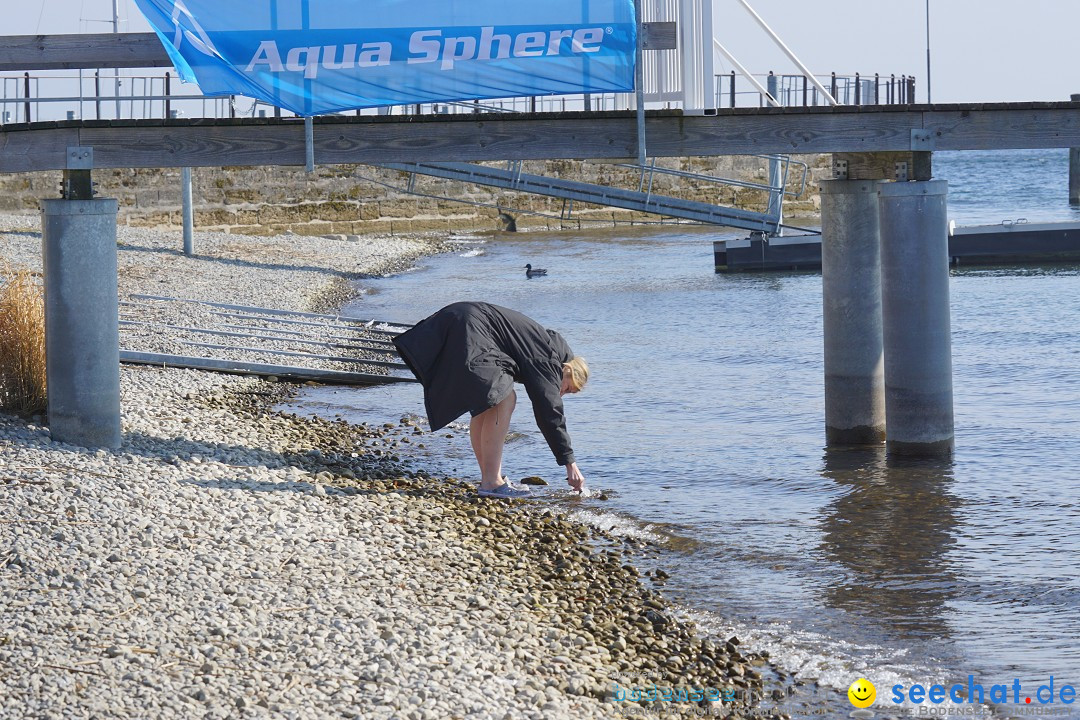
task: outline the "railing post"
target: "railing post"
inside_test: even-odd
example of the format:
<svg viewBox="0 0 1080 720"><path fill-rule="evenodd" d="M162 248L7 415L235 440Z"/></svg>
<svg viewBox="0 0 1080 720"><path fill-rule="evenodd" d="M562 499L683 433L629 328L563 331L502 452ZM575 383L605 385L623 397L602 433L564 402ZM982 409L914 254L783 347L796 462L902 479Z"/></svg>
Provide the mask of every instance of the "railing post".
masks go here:
<svg viewBox="0 0 1080 720"><path fill-rule="evenodd" d="M1080 203L1080 148L1076 147L1069 149L1069 187L1068 191L1069 199L1069 203L1075 205ZM1080 94L1072 94L1069 99L1075 103L1080 103Z"/></svg>
<svg viewBox="0 0 1080 720"><path fill-rule="evenodd" d="M832 71L831 76L831 80L830 93L834 99L836 98L837 92L837 80L836 73Z"/></svg>
<svg viewBox="0 0 1080 720"><path fill-rule="evenodd" d="M24 75L24 97L26 100L24 104L24 120L27 124L31 122L31 104L30 100L31 92L31 86L30 75L27 71Z"/></svg>
<svg viewBox="0 0 1080 720"><path fill-rule="evenodd" d="M165 113L164 117L167 119L171 117L171 100L170 96L171 92L171 73L166 72L164 81L165 109Z"/></svg>
<svg viewBox="0 0 1080 720"><path fill-rule="evenodd" d="M778 78L771 70L767 79L766 89L769 95L781 105L783 104L778 96Z"/></svg>
<svg viewBox="0 0 1080 720"><path fill-rule="evenodd" d="M802 100L802 104L805 108L808 104L808 93L809 79L805 76L803 76Z"/></svg>
<svg viewBox="0 0 1080 720"><path fill-rule="evenodd" d="M95 83L95 120L101 120L101 100L100 77L100 71L95 71L94 79Z"/></svg>
<svg viewBox="0 0 1080 720"><path fill-rule="evenodd" d="M914 104L916 95L915 77L911 76L909 79L909 87L908 100L909 104Z"/></svg>
<svg viewBox="0 0 1080 720"><path fill-rule="evenodd" d="M888 87L888 102L890 105L895 103L895 74L891 74L890 77Z"/></svg>
<svg viewBox="0 0 1080 720"><path fill-rule="evenodd" d="M875 72L874 79L874 105L880 105L880 81L879 74Z"/></svg>
<svg viewBox="0 0 1080 720"><path fill-rule="evenodd" d="M899 104L907 104L908 100L907 97L907 75L902 75L900 83L900 100Z"/></svg>
<svg viewBox="0 0 1080 720"><path fill-rule="evenodd" d="M730 103L730 107L734 108L736 104L736 74L733 69L730 74L730 89L729 93Z"/></svg>
<svg viewBox="0 0 1080 720"><path fill-rule="evenodd" d="M855 72L855 99L854 104L857 106L861 105L861 82L859 72Z"/></svg>

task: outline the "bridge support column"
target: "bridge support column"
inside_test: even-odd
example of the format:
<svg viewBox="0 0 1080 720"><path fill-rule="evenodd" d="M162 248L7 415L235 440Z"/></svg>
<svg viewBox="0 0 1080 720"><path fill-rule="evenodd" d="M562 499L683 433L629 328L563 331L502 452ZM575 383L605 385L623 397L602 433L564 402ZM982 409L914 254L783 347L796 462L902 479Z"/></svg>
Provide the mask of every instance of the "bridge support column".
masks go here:
<svg viewBox="0 0 1080 720"><path fill-rule="evenodd" d="M49 427L53 440L87 447L120 447L121 437L116 227L118 204L114 199L59 199L42 201L42 217L46 336L46 365ZM87 171L85 196L89 196L89 175Z"/></svg>
<svg viewBox="0 0 1080 720"><path fill-rule="evenodd" d="M885 397L883 363L878 186L877 180L829 180L821 182L822 250L826 440L828 445L856 445L880 443L885 437Z"/></svg>
<svg viewBox="0 0 1080 720"><path fill-rule="evenodd" d="M941 179L924 181L883 183L878 188L881 243L881 275L885 393L887 424L886 443L889 453L928 456L946 455L953 451L954 437L949 293L949 264L947 238L947 183Z"/></svg>

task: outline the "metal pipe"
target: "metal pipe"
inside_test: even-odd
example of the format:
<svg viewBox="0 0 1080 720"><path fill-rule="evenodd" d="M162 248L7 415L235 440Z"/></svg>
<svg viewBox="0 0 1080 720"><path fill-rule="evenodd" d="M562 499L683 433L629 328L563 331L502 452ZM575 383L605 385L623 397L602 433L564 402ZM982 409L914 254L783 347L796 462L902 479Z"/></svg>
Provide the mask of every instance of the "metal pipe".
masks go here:
<svg viewBox="0 0 1080 720"><path fill-rule="evenodd" d="M753 17L759 25L788 57L800 70L806 78L808 78L826 98L830 105L835 105L839 104L831 94L827 92L810 71L786 45L781 38L777 35L751 6L747 0L738 0Z"/></svg>
<svg viewBox="0 0 1080 720"><path fill-rule="evenodd" d="M1068 198L1070 204L1080 204L1080 148L1070 148L1069 153L1069 177ZM1080 94L1072 94L1069 99L1075 103L1080 102Z"/></svg>
<svg viewBox="0 0 1080 720"><path fill-rule="evenodd" d="M395 369L408 369L408 366L400 362L381 361L343 356L334 356L295 351L277 350L243 346L235 346L187 341L179 341L185 345L209 349L228 350L303 358L307 359L360 364Z"/></svg>
<svg viewBox="0 0 1080 720"><path fill-rule="evenodd" d="M120 360L126 363L205 370L236 374L245 374L277 377L301 381L311 380L326 384L361 385L371 385L396 382L417 382L414 378L389 375L379 375L274 365L262 363L245 363L211 358L179 356L175 355L138 352L125 350L120 353Z"/></svg>
<svg viewBox="0 0 1080 720"><path fill-rule="evenodd" d="M769 187L767 207L767 215L771 218L776 218L778 233L782 214L783 193L782 188L779 194L775 192L775 187L779 180L780 170L780 161L778 157L773 157L769 159L768 178ZM767 81L769 94L775 98L778 94L778 77L770 71Z"/></svg>
<svg viewBox="0 0 1080 720"><path fill-rule="evenodd" d="M822 257L826 441L828 445L854 445L878 443L885 439L885 408L878 203L878 180L828 180L821 182Z"/></svg>
<svg viewBox="0 0 1080 720"><path fill-rule="evenodd" d="M120 80L119 69L114 68L115 96L115 101L116 119L120 119L121 115L120 88ZM118 0L112 0L112 18L113 34L119 34Z"/></svg>
<svg viewBox="0 0 1080 720"><path fill-rule="evenodd" d="M878 188L881 247L882 322L887 426L886 441L889 452L911 455L932 456L952 453L954 436L947 214L947 181L933 181L882 183Z"/></svg>
<svg viewBox="0 0 1080 720"><path fill-rule="evenodd" d="M315 169L314 150L313 117L305 117L304 121L305 137L306 172L310 173L314 173Z"/></svg>
<svg viewBox="0 0 1080 720"><path fill-rule="evenodd" d="M119 324L123 326L154 326L189 333L226 337L249 338L274 342L313 345L325 348L363 350L386 355L397 355L396 348L390 343L376 345L377 341L372 341L371 345L361 345L350 343L337 343L318 340L301 339L311 337L311 333L292 332L274 328L253 328L249 326L222 324L222 328L234 328L230 330L220 330L133 320L121 320ZM242 331L267 329L279 333L286 333L295 337L285 337Z"/></svg>
<svg viewBox="0 0 1080 720"><path fill-rule="evenodd" d="M644 83L642 22L643 0L635 0L636 41L635 62L635 87L636 109L637 147L637 159L639 164L643 166L646 161L647 154L645 130L645 114Z"/></svg>
<svg viewBox="0 0 1080 720"><path fill-rule="evenodd" d="M926 0L926 37L927 59L927 103L931 104L931 61L930 28L930 0Z"/></svg>
<svg viewBox="0 0 1080 720"><path fill-rule="evenodd" d="M118 202L114 199L78 200L43 199L41 215L44 274L46 331L46 371L48 390L48 417L51 436L54 440L87 447L120 447L121 441L116 229Z"/></svg>
<svg viewBox="0 0 1080 720"><path fill-rule="evenodd" d="M735 67L742 76L747 79L770 105L776 107L781 106L777 101L768 91L718 40L714 38L714 45Z"/></svg>
<svg viewBox="0 0 1080 720"><path fill-rule="evenodd" d="M192 174L191 167L185 167L181 169L182 191L182 218L184 255L190 257L194 255L193 228Z"/></svg>

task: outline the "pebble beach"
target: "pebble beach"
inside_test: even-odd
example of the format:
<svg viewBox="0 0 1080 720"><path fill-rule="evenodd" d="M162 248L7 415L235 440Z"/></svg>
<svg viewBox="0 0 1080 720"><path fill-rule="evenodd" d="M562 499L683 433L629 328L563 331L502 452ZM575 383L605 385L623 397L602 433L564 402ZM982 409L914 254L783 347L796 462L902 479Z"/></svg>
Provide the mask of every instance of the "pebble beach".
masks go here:
<svg viewBox="0 0 1080 720"><path fill-rule="evenodd" d="M376 426L289 415L274 408L296 392L293 384L198 371L122 365L123 446L116 450L90 450L51 441L44 418L0 417L0 718L441 718L789 717L777 706L799 698L801 682L772 668L767 657L731 638L704 637L662 594L664 572L640 570L634 557L649 550L644 542L618 538L568 519L557 505L477 499L471 480L431 476L398 452L403 442L423 442L428 435L412 421ZM363 276L401 273L418 257L443 249L438 237L255 237L197 232L195 258L182 255L179 231L118 228L120 301L140 293L311 312L331 312L352 296ZM12 266L40 271L42 249L36 216L0 216L0 256ZM121 340L157 351L176 350L152 325L130 330ZM176 326L191 320L188 309L157 308L147 322Z"/></svg>

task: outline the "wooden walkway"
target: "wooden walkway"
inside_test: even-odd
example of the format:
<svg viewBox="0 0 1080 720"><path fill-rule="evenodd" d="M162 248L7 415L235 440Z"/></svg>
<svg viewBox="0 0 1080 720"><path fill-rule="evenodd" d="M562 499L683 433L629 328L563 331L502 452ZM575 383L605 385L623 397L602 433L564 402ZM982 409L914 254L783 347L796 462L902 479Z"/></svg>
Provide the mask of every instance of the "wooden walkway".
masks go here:
<svg viewBox="0 0 1080 720"><path fill-rule="evenodd" d="M685 116L680 112L647 112L646 133L649 157L676 157L762 154L907 152L918 151L1061 148L1080 147L1080 102L949 105L726 109L713 116ZM316 118L314 125L315 160L319 164L558 159L614 159L635 157L637 142L635 117L633 112L579 112L485 116L337 116ZM3 125L0 129L0 173L66 169L68 147L93 147L95 168L193 167L305 165L304 123L297 118L106 121L69 121Z"/></svg>

